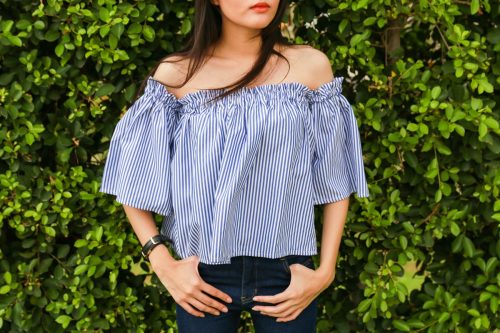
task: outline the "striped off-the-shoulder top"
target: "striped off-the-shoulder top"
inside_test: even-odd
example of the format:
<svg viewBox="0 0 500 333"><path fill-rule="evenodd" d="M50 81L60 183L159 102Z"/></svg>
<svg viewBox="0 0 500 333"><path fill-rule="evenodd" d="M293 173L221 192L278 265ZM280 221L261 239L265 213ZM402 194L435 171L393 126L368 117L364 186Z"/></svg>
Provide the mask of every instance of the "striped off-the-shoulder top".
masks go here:
<svg viewBox="0 0 500 333"><path fill-rule="evenodd" d="M206 103L224 89L199 90L178 98L153 77L149 77L144 91L118 122L112 136L104 169L100 192L116 195L117 202L165 216L159 231L169 239L176 254L182 259L197 254L202 262L208 264L230 263L230 257L242 255L276 258L291 254L304 255L318 254L314 221L314 205L338 201L356 193L358 197L367 197L369 193L365 176L360 137L356 119L348 101L342 94L343 77L336 77L314 90L299 82L287 82L248 87L213 102Z"/></svg>

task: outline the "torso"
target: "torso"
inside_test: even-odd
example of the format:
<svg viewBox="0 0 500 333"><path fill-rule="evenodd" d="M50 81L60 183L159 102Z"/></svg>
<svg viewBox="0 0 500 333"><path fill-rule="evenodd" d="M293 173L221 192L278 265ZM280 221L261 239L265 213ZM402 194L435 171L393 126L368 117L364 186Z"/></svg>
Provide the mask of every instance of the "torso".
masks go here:
<svg viewBox="0 0 500 333"><path fill-rule="evenodd" d="M304 45L293 45L279 50L288 60L289 64L282 58L272 55L270 60L258 78L251 83L249 87L260 85L275 84L286 82L299 82L313 89L317 88L320 84L331 79L331 68L326 68L329 64L328 59L324 53L312 47ZM237 59L227 59L212 57L203 65L185 85L179 88L170 87L167 89L179 99L188 94L203 89L210 89L223 87L232 84L248 72L252 65L251 60ZM177 85L183 82L187 72L188 62L186 58L176 63L162 63L154 75L155 79L167 85Z"/></svg>

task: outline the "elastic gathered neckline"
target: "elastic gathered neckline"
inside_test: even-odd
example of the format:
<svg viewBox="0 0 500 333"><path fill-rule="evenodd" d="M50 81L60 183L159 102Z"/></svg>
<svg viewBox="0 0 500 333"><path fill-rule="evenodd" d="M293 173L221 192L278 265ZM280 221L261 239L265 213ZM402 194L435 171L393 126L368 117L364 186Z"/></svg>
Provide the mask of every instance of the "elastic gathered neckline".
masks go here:
<svg viewBox="0 0 500 333"><path fill-rule="evenodd" d="M267 98L300 97L304 97L311 101L320 101L332 96L342 93L342 84L344 77L334 77L329 81L322 84L317 89L312 89L300 82L285 82L270 84L266 84L249 87L244 87L237 91L223 98L238 98L247 95L260 95ZM171 102L183 105L191 105L196 106L213 98L229 89L216 88L214 89L202 89L188 93L179 98L167 89L166 85L149 75L145 92L151 92L157 94L163 98L168 98Z"/></svg>

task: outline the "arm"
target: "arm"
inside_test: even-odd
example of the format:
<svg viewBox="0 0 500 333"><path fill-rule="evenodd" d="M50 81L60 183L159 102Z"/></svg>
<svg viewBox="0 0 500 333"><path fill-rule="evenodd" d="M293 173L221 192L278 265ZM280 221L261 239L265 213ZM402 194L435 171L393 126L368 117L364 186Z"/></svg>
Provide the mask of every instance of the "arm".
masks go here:
<svg viewBox="0 0 500 333"><path fill-rule="evenodd" d="M338 254L349 205L349 198L344 199L336 202L325 204L323 210L323 223L320 259L320 264L317 271L321 276L325 284L325 289L333 282L335 275Z"/></svg>
<svg viewBox="0 0 500 333"><path fill-rule="evenodd" d="M162 283L176 302L192 315L204 317L204 312L209 312L215 315L219 315L221 311L227 312L228 310L224 304L209 296L213 296L222 299L229 303L232 301L229 295L210 285L202 280L198 272L197 267L199 260L198 256L193 256L177 261L171 255L166 245L162 244L155 247L151 252L149 256L152 268ZM144 245L149 238L159 233L151 212L133 207L123 204L124 210L131 225L141 244Z"/></svg>
<svg viewBox="0 0 500 333"><path fill-rule="evenodd" d="M142 246L153 236L159 234L155 221L151 212L124 205L123 204L124 210L131 225ZM155 247L150 254L149 258L153 269L156 273L160 267L167 267L168 270L176 261L171 255L166 245L162 244Z"/></svg>
<svg viewBox="0 0 500 333"><path fill-rule="evenodd" d="M306 306L333 282L335 275L335 271L339 248L349 204L349 197L338 201L325 204L323 216L323 223L320 259L320 265L315 271L300 264L294 264L290 265L291 275L291 281L289 287L283 292L270 296L254 296L253 301L275 304L271 306L256 305L252 309L266 315L277 317L276 321L283 322L295 319Z"/></svg>

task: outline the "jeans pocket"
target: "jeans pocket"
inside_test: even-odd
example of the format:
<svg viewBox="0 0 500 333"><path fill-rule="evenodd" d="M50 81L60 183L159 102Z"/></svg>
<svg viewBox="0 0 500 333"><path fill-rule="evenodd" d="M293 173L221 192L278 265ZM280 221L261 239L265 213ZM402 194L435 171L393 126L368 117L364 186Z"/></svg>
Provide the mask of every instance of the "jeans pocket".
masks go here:
<svg viewBox="0 0 500 333"><path fill-rule="evenodd" d="M313 269L315 268L313 260L311 255L287 255L289 256L282 257L282 261L283 265L284 268L287 273L291 273L290 268L289 266L296 263L300 264L308 268Z"/></svg>

